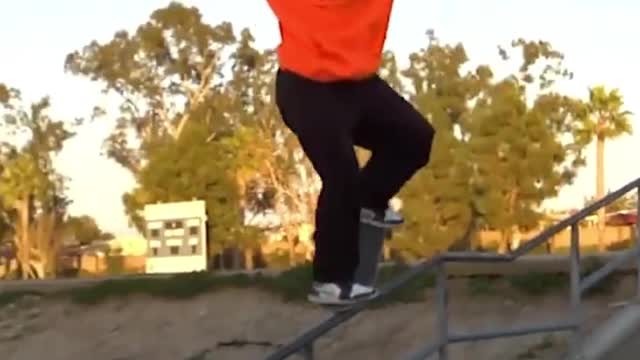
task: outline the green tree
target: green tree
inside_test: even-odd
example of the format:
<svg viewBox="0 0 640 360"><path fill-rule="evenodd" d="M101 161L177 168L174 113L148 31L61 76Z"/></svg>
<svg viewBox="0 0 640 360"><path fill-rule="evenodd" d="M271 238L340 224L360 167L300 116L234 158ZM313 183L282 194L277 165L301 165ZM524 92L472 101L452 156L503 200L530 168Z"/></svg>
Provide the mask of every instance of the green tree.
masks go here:
<svg viewBox="0 0 640 360"><path fill-rule="evenodd" d="M596 86L589 89L589 108L590 116L587 128L595 138L596 142L596 198L602 198L605 194L605 162L604 158L605 148L605 143L609 140L617 138L623 135L632 133L632 126L629 111L624 110L624 103L623 98L617 89L609 91L603 86ZM606 247L604 236L604 230L606 217L604 208L598 212L599 247L601 251L605 251Z"/></svg>
<svg viewBox="0 0 640 360"><path fill-rule="evenodd" d="M168 7L155 10L148 21L131 34L125 31L118 31L113 39L103 44L94 41L82 49L68 55L65 64L65 69L73 74L86 77L103 85L103 92L117 94L122 100L117 119L117 127L108 139L106 144L108 155L134 174L141 170L148 156L147 151L154 141L164 139L178 139L189 121L195 119L209 123L223 118L224 102L218 96L222 90L218 82L223 63L222 54L235 40L231 24L225 22L213 27L203 22L200 12L194 7L189 8L179 3L172 2ZM136 141L130 141L131 135L136 136ZM98 113L105 113L103 108Z"/></svg>
<svg viewBox="0 0 640 360"><path fill-rule="evenodd" d="M489 65L479 65L466 71L469 60L462 44L442 44L430 31L428 47L410 55L410 67L402 72L412 85L411 100L437 130L432 157L428 169L417 174L403 191L408 217L407 226L397 234L395 245L407 253L419 256L454 245L456 249L469 248L476 227L480 225L500 230L503 235L500 251L507 251L513 233L536 225L540 215L537 209L543 200L556 195L560 188L573 180L576 169L584 164L583 150L589 140L583 135L585 107L580 101L553 91L554 81L572 76L562 65L562 55L545 42L513 41L511 48L521 53L521 65L517 71L503 78L496 78ZM514 56L501 47L499 54L505 61ZM533 97L527 92L530 87L538 91ZM464 243L453 244L456 239L465 239ZM538 74L533 69L542 69Z"/></svg>
<svg viewBox="0 0 640 360"><path fill-rule="evenodd" d="M12 229L11 224L9 220L9 209L5 205L4 206L0 198L0 243L6 242L12 234ZM0 83L0 110L3 110L8 107L13 97L12 92L10 88L4 84ZM2 158L3 156L0 156L0 170L3 166L3 162L7 160ZM7 149L0 148L0 155L4 154ZM7 145L2 145L0 142L0 146L5 146ZM1 128L0 131L4 131Z"/></svg>
<svg viewBox="0 0 640 360"><path fill-rule="evenodd" d="M585 164L583 152L588 142L581 132L585 119L584 104L579 100L559 93L553 89L555 81L573 76L562 66L563 55L555 50L546 42L531 42L520 39L512 43L512 48L521 52L521 65L517 73L492 83L477 99L471 119L469 143L473 163L477 166L473 178L477 200L481 203L485 221L488 226L502 231L503 239L499 250L504 253L510 248L512 237L522 229L530 229L536 227L542 215L538 210L543 200L556 196L561 187L571 183L575 177L577 169ZM505 50L500 50L504 58L514 58ZM533 90L537 93L532 96L526 90ZM537 68L542 69L539 73L533 72Z"/></svg>
<svg viewBox="0 0 640 360"><path fill-rule="evenodd" d="M630 193L616 200L612 203L605 207L606 214L614 213L620 211L624 211L635 210L637 205L638 193ZM596 196L585 198L584 202L584 206L587 206L591 204L596 201L597 197Z"/></svg>
<svg viewBox="0 0 640 360"><path fill-rule="evenodd" d="M6 105L9 101L11 97L10 89L4 84L0 83L0 105Z"/></svg>
<svg viewBox="0 0 640 360"><path fill-rule="evenodd" d="M260 51L253 47L254 38L248 29L241 31L236 51L232 55L232 77L227 86L234 102L234 111L240 124L236 131L236 137L242 143L237 154L237 180L245 203L242 207L259 212L263 210L275 210L281 219L281 232L289 242L289 259L292 266L295 261L295 240L301 226L313 223L316 196L319 190L319 180L309 161L303 154L297 139L282 122L275 101L275 71L277 67L276 54L272 49ZM253 194L259 197L252 196L252 188L261 190ZM269 203L264 203L265 195Z"/></svg>
<svg viewBox="0 0 640 360"><path fill-rule="evenodd" d="M55 274L55 261L60 242L59 226L62 220L68 201L63 195L64 189L62 176L56 172L53 166L52 156L61 150L65 141L73 135L66 127L64 121L52 119L48 114L49 101L46 97L31 105L28 111L21 106L10 107L4 114L0 127L15 140L27 139L23 146L17 146L15 142L4 141L0 149L0 202L3 206L11 224L18 261L23 278L35 277L39 278Z"/></svg>
<svg viewBox="0 0 640 360"><path fill-rule="evenodd" d="M124 195L125 205L133 219L147 203L186 201L196 198L206 201L208 218L210 250L212 254L218 254L228 248L235 248L256 238L255 230L244 226L242 209L238 205L240 201L240 193L233 176L236 170L234 161L239 144L236 137L226 136L214 141L205 141L208 135L206 124L192 122L185 128L184 133L178 140L160 144L149 153L148 163L139 174L138 186L131 192ZM142 229L141 223L137 226Z"/></svg>
<svg viewBox="0 0 640 360"><path fill-rule="evenodd" d="M198 9L171 2L167 7L154 11L148 21L139 27L134 34L119 30L111 41L104 43L94 42L67 56L66 69L74 74L87 77L102 84L104 92L118 94L122 101L115 130L105 144L109 156L132 172L139 186L123 197L127 213L132 223L141 229L142 223L140 212L146 203L189 200L195 197L206 200L210 220L211 252L218 252L224 248L242 241L237 233L242 230L241 212L238 206L238 190L234 181L235 150L239 146L233 135L237 120L222 74L224 63L223 53L236 42L231 24L225 22L213 27L204 23Z"/></svg>
<svg viewBox="0 0 640 360"><path fill-rule="evenodd" d="M433 145L430 163L427 169L418 173L401 192L406 214L406 225L397 232L392 244L394 249L406 257L418 257L428 255L438 250L445 250L456 239L463 235L467 226L471 223L472 208L469 181L472 167L468 152L464 147L465 135L458 136L465 118L469 116L468 102L479 92L480 78L474 73L463 73L461 68L467 61L467 55L462 45L442 45L436 37L430 34L427 47L410 55L410 66L401 73L410 82L409 97L413 104L427 119L436 130L436 137Z"/></svg>
<svg viewBox="0 0 640 360"><path fill-rule="evenodd" d="M63 223L65 240L74 243L85 245L89 244L97 240L109 240L114 238L113 234L101 230L94 218L88 215L84 215L80 216L69 216Z"/></svg>

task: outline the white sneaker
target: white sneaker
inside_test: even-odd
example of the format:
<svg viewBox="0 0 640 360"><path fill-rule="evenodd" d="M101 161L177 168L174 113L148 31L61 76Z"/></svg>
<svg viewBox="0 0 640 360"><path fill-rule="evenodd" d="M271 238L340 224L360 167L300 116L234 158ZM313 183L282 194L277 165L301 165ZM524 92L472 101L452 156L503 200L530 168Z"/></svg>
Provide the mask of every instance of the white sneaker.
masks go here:
<svg viewBox="0 0 640 360"><path fill-rule="evenodd" d="M327 283L313 282L311 293L307 296L309 301L317 304L328 305L347 305L356 303L356 302L369 299L377 295L377 292L375 288L355 283L351 284L342 285L334 283Z"/></svg>
<svg viewBox="0 0 640 360"><path fill-rule="evenodd" d="M391 228L400 225L404 223L404 219L400 213L388 207L384 212L380 211L376 211L371 209L366 208L362 208L360 214L360 222L381 228Z"/></svg>

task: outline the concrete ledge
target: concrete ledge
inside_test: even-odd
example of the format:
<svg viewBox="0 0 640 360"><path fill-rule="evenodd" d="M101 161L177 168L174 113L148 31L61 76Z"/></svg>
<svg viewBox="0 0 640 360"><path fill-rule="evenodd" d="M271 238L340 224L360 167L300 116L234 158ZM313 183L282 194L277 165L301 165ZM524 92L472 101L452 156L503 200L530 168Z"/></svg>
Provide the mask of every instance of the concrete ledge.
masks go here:
<svg viewBox="0 0 640 360"><path fill-rule="evenodd" d="M579 360L628 360L640 358L637 351L640 351L640 339L636 336L640 331L640 304L634 303L628 305L615 313L611 318L596 329L584 339L582 355Z"/></svg>

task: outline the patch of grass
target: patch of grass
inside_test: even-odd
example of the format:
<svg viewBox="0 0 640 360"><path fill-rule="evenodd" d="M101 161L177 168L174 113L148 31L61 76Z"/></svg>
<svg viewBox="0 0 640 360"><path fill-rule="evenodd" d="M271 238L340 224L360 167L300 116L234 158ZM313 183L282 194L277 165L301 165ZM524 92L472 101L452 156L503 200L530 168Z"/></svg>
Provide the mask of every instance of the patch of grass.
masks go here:
<svg viewBox="0 0 640 360"><path fill-rule="evenodd" d="M592 245L588 246L581 246L580 249L580 254L583 255L599 254L600 252L597 245ZM570 255L570 247L558 247L554 249L553 254L562 255Z"/></svg>
<svg viewBox="0 0 640 360"><path fill-rule="evenodd" d="M499 242L492 242L487 244L483 248L482 246L476 247L474 251L484 252L497 253L499 248ZM529 253L529 255L548 255L549 253L547 248L547 244L544 243L532 249ZM524 245L527 242L522 242L520 246Z"/></svg>
<svg viewBox="0 0 640 360"><path fill-rule="evenodd" d="M72 301L81 304L95 304L112 297L122 297L137 294L144 294L161 298L178 299L188 299L209 292L227 288L247 288L251 287L260 288L279 295L286 301L298 301L306 299L306 295L312 280L312 273L310 265L304 265L283 272L277 276L272 277L260 275L251 275L239 274L228 276L219 276L206 272L195 272L175 275L164 279L130 279L108 280L89 287L74 289L69 291Z"/></svg>
<svg viewBox="0 0 640 360"><path fill-rule="evenodd" d="M216 277L204 272L195 272L191 273L180 274L164 279L129 279L107 280L91 286L69 290L68 293L73 301L80 304L94 304L99 303L112 297L120 297L138 294L145 294L165 298L181 299L188 298L210 291L212 288L227 284L232 284L238 287L249 285L250 281L249 277L245 275L238 275L226 277Z"/></svg>
<svg viewBox="0 0 640 360"><path fill-rule="evenodd" d="M40 292L34 291L16 291L14 292L0 292L0 307L14 303L19 300L25 297L30 296L43 296L44 294Z"/></svg>
<svg viewBox="0 0 640 360"><path fill-rule="evenodd" d="M406 303L422 301L426 299L426 290L435 286L435 275L430 272L418 276L394 291L388 296L378 302L379 305L382 305L394 303ZM400 264L396 264L391 266L380 269L377 283L381 285L390 281L402 273L409 269L410 265Z"/></svg>
<svg viewBox="0 0 640 360"><path fill-rule="evenodd" d="M565 289L570 288L570 275L565 273L537 273L534 272L526 274L506 277L509 285L516 290L527 295L540 296ZM609 277L604 279L583 294L585 297L611 294L615 289L617 281L611 281L612 277L617 276L612 273ZM592 257L588 257L583 260L581 268L581 279L583 279L601 268L606 264L603 261Z"/></svg>
<svg viewBox="0 0 640 360"><path fill-rule="evenodd" d="M569 285L569 277L565 274L532 272L527 274L508 276L507 281L510 286L521 293L532 296L541 296L565 288Z"/></svg>
<svg viewBox="0 0 640 360"><path fill-rule="evenodd" d="M310 264L306 264L285 271L274 277L263 277L259 276L255 278L257 285L270 292L281 295L284 301L290 301L294 302L299 301L305 301L313 278L312 268Z"/></svg>
<svg viewBox="0 0 640 360"><path fill-rule="evenodd" d="M171 299L188 299L208 292L231 288L255 288L264 290L279 296L286 302L306 302L306 297L312 281L312 269L309 263L284 271L276 276L250 275L241 274L220 276L207 272L198 272L179 274L164 279L152 278L127 278L115 280L106 280L90 286L68 290L47 296L68 297L75 303L88 305L100 303L108 299L133 295L143 295ZM467 280L468 293L473 296L485 296L501 294L505 286L525 295L540 296L559 291L565 291L569 286L569 274L531 272L523 275L501 276L475 276ZM416 277L383 299L377 302L376 306L398 303L406 303L424 301L427 294L426 290L435 287L435 276L432 272ZM378 284L382 285L408 269L410 265L399 264L381 268L378 278ZM45 295L36 291L0 293L0 306L12 303L27 295ZM586 296L610 294L615 288L615 281L604 280L585 294ZM586 257L583 263L582 274L583 278L605 265L599 259Z"/></svg>
<svg viewBox="0 0 640 360"><path fill-rule="evenodd" d="M531 359L540 359L539 355L545 351L550 349L558 343L558 342L553 335L549 334L544 337L540 342L527 349L523 352L517 355L516 359L520 360Z"/></svg>
<svg viewBox="0 0 640 360"><path fill-rule="evenodd" d="M482 296L491 295L498 293L498 289L497 287L502 277L496 276L481 275L479 276L472 276L467 279L467 287L470 295Z"/></svg>
<svg viewBox="0 0 640 360"><path fill-rule="evenodd" d="M89 287L74 289L68 292L73 302L81 304L96 304L113 297L122 297L137 294L145 294L157 297L175 299L187 299L208 292L226 288L243 288L256 287L281 296L284 301L291 302L306 301L307 294L312 281L312 269L309 263L283 272L273 277L258 275L253 276L247 275L217 276L204 272L197 272L177 275L164 279L130 279L108 280ZM424 300L425 290L435 285L434 276L429 274L415 278L384 299L381 303L385 304L399 302L404 303ZM408 269L408 265L398 265L382 268L379 273L378 282L382 284L392 279L399 274Z"/></svg>
<svg viewBox="0 0 640 360"><path fill-rule="evenodd" d="M616 274L610 274L584 293L584 297L595 296L600 296L610 294L614 292L615 288L616 281L612 281ZM592 274L602 268L606 263L600 259L594 258L584 258L581 271L581 278L583 279L588 276Z"/></svg>

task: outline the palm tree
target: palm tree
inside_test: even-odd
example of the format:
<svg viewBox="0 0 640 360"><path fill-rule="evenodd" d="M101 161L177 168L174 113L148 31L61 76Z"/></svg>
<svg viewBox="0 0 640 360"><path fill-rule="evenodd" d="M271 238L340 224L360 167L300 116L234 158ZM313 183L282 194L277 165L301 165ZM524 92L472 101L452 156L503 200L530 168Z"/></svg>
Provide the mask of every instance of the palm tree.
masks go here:
<svg viewBox="0 0 640 360"><path fill-rule="evenodd" d="M623 135L632 133L632 127L630 117L631 113L623 109L624 105L623 98L618 89L614 89L609 91L603 86L596 86L589 89L589 111L591 116L588 122L589 127L596 140L596 198L599 199L605 196L605 163L604 159L605 145L606 141L619 137ZM604 242L605 214L605 210L603 207L598 213L598 235L599 247L602 252L606 246Z"/></svg>

